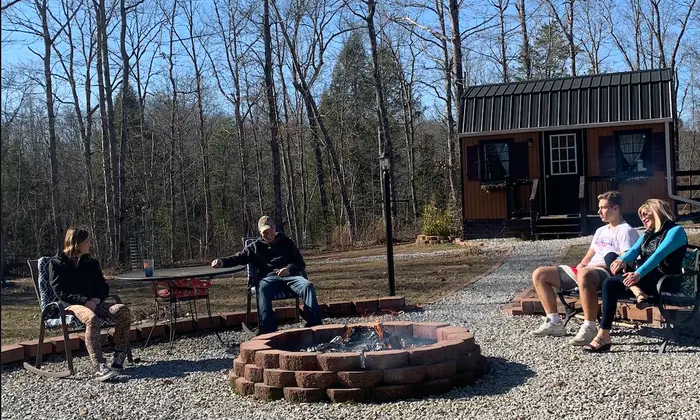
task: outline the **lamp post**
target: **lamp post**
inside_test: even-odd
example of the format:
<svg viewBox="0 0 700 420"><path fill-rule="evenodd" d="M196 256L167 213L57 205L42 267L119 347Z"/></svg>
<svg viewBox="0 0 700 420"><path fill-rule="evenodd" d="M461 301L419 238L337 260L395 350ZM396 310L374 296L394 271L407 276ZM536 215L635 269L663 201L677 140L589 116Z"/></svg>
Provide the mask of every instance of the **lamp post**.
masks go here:
<svg viewBox="0 0 700 420"><path fill-rule="evenodd" d="M387 271L389 286L389 296L395 296L395 283L394 272L393 249L393 241L391 209L390 176L391 155L384 152L379 157L383 186L384 195L383 200L386 235L387 257Z"/></svg>

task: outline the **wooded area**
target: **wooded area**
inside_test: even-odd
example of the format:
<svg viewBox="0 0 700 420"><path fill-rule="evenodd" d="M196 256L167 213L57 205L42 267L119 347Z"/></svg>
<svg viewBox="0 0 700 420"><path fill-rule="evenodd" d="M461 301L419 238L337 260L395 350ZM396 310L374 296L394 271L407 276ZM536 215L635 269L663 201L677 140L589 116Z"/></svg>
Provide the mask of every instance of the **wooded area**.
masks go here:
<svg viewBox="0 0 700 420"><path fill-rule="evenodd" d="M670 67L677 71L680 170L699 169L700 52L694 39L700 32L700 19L695 0L491 0L487 2L458 0L383 1L369 0L7 0L2 5L2 234L5 253L17 260L55 253L68 225L86 225L93 234L94 254L110 267L128 261L130 246L163 262L212 258L239 249L242 236L254 234L257 217L270 213L300 246L344 246L383 237L382 196L378 156L390 153L392 212L399 228L417 234L423 206L431 202L453 214L456 233L461 225L460 153L456 141L462 94L468 85L629 70Z"/></svg>

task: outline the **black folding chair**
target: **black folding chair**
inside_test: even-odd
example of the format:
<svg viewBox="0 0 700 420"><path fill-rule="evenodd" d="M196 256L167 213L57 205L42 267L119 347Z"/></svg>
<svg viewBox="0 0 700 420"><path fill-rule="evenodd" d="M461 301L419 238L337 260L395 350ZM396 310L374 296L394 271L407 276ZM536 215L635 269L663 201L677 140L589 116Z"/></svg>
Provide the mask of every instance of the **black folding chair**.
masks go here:
<svg viewBox="0 0 700 420"><path fill-rule="evenodd" d="M27 370L42 376L60 378L75 374L71 349L69 343L69 334L85 330L85 326L74 317L71 321L68 317L73 315L69 311L65 311L58 301L51 285L48 273L48 267L51 257L41 257L39 260L27 260L31 274L35 291L40 304L41 312L39 337L35 367L26 361L23 366ZM53 372L42 370L42 348L47 327L51 329L62 328L65 352L68 366L68 370ZM115 325L109 319L100 318L101 327L109 327ZM134 362L129 341L127 344L127 357L129 364ZM118 295L111 295L106 298L112 298L117 303L122 303ZM53 308L57 308L58 316L53 318L49 316Z"/></svg>

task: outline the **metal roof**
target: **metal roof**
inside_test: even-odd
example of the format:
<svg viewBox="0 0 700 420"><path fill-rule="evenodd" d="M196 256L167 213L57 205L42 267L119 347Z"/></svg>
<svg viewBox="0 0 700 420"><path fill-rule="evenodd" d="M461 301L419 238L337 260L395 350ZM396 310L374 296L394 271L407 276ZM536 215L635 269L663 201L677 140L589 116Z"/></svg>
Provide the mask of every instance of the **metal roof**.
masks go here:
<svg viewBox="0 0 700 420"><path fill-rule="evenodd" d="M672 119L672 102L673 74L671 69L661 69L561 78L475 86L468 87L462 99L463 105L460 117L460 134L496 133L500 132L551 129L562 127L629 123Z"/></svg>

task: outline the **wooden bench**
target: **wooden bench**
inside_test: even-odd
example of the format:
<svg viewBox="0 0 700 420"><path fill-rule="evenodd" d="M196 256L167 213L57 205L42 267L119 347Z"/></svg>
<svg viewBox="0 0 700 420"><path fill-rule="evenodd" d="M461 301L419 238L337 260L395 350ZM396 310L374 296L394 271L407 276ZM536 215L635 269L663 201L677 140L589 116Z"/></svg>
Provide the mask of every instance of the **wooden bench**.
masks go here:
<svg viewBox="0 0 700 420"><path fill-rule="evenodd" d="M700 337L699 329L697 325L697 317L700 310L700 294L698 280L700 276L700 252L698 247L689 245L685 256L681 274L663 276L657 283L657 294L649 297L650 301L657 307L663 318L663 332L664 340L661 345L658 352L660 354L664 353L670 340L674 339L678 342L678 335L685 335ZM558 296L565 309L564 326L575 315L582 312L582 308L577 308L574 303L570 303L565 299L572 297L580 300L579 288L569 290L559 291ZM686 317L680 314L684 313L676 310L673 315L669 310L669 306L690 308L690 314ZM676 293L671 293L663 290L669 290L669 284L674 281L680 282L680 291ZM636 300L632 297L619 299L618 303L635 305ZM600 290L597 296L601 296Z"/></svg>

